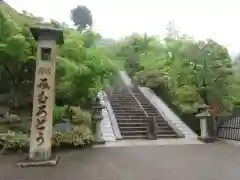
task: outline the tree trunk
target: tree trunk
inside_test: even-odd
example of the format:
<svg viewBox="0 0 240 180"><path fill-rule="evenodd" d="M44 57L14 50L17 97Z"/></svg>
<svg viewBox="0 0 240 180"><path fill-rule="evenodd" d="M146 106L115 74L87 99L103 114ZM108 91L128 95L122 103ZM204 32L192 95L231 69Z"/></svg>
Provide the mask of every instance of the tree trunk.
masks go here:
<svg viewBox="0 0 240 180"><path fill-rule="evenodd" d="M11 95L12 99L11 104L11 109L14 110L15 110L19 108L19 101L18 90L17 86L13 85L13 87L11 89Z"/></svg>
<svg viewBox="0 0 240 180"><path fill-rule="evenodd" d="M18 108L19 105L17 93L18 89L18 82L17 84L16 79L12 74L9 68L7 68L9 67L5 65L4 68L6 71L9 77L12 82L11 92L12 100L11 104L11 108L15 109Z"/></svg>
<svg viewBox="0 0 240 180"><path fill-rule="evenodd" d="M206 105L210 105L208 99L207 95L207 91L204 89L200 94L201 97Z"/></svg>

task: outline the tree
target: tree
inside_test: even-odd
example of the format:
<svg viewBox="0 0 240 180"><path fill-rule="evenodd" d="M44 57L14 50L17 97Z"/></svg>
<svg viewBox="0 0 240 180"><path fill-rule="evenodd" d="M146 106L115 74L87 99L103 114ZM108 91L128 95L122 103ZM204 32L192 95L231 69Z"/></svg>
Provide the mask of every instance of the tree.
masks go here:
<svg viewBox="0 0 240 180"><path fill-rule="evenodd" d="M210 105L214 103L219 103L223 109L232 109L232 104L233 94L230 95L233 81L231 59L226 48L214 41L210 39L202 41L197 41L187 35L181 35L174 25L170 23L167 30L167 36L162 42L152 37L140 36L135 36L129 37L123 42L119 46L116 56L121 57L126 59L126 67L137 82L149 87L153 89L157 94L161 96L165 95L174 104L181 109L182 112L196 112L199 104L204 103ZM133 64L130 57L138 55L134 62L137 63L137 67L130 66Z"/></svg>
<svg viewBox="0 0 240 180"><path fill-rule="evenodd" d="M72 32L66 37L65 44L61 47L60 51L60 55L57 61L57 100L56 102L60 104L76 105L80 105L83 107L89 107L91 104L91 100L96 94L98 92L104 88L107 80L117 72L117 68L115 65L113 60L109 58L108 54L106 52L103 48L94 46L89 48L84 47L84 43L82 39L83 34Z"/></svg>
<svg viewBox="0 0 240 180"><path fill-rule="evenodd" d="M152 37L148 37L145 33L144 37L138 34L132 34L132 36L125 37L122 41L117 44L118 48L116 48L115 52L118 59L123 59L121 60L125 61L125 68L127 72L130 76L134 75L134 72L138 71L140 67L140 55L147 52L150 45L155 39Z"/></svg>
<svg viewBox="0 0 240 180"><path fill-rule="evenodd" d="M1 31L0 42L0 59L1 73L5 73L8 77L11 82L11 88L10 86L12 97L12 102L14 107L18 107L19 103L20 94L20 89L24 90L24 87L28 86L33 80L33 76L34 72L35 62L33 58L33 43L30 42L34 41L30 38L29 32L24 28L19 27L9 16L6 16L2 13L0 13L0 21L2 22L0 26Z"/></svg>
<svg viewBox="0 0 240 180"><path fill-rule="evenodd" d="M93 24L93 20L91 11L85 6L78 6L72 10L71 11L71 18L78 30L82 32L83 30L88 28L89 27L91 28Z"/></svg>
<svg viewBox="0 0 240 180"><path fill-rule="evenodd" d="M86 106L90 105L91 98L100 90L104 89L105 85L108 81L117 71L117 67L114 61L104 47L98 47L95 43L101 39L100 35L90 30L85 31L81 33L69 27L62 23L52 20L49 26L59 28L63 30L65 38L65 44L61 47L59 47L59 56L57 57L56 74L56 103L58 104L71 106L76 105ZM8 6L4 4L4 6L0 6L0 8L4 7L4 11L1 11L0 16L0 34L0 69L1 77L5 77L1 81L11 82L9 88L12 93L13 100L15 107L19 107L19 101L20 97L26 98L25 93L30 96L33 89L33 85L35 68L35 63L36 45L28 27L34 22L38 23L39 19L28 13L22 14L20 19L16 12ZM3 84L8 86L8 83ZM10 12L9 14L5 12Z"/></svg>

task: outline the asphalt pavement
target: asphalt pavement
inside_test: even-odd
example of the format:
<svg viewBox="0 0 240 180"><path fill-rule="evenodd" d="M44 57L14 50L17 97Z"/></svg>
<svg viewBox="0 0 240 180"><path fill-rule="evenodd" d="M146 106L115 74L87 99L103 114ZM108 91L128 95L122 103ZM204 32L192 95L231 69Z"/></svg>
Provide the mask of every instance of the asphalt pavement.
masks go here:
<svg viewBox="0 0 240 180"><path fill-rule="evenodd" d="M17 161L23 159L24 155L10 155L0 156L0 180L228 180L240 180L240 146L236 146L222 143L216 143L214 144L184 145L141 146L125 147L118 147L98 148L69 151L58 153L61 157L59 163L56 167L40 167L20 168L15 166Z"/></svg>

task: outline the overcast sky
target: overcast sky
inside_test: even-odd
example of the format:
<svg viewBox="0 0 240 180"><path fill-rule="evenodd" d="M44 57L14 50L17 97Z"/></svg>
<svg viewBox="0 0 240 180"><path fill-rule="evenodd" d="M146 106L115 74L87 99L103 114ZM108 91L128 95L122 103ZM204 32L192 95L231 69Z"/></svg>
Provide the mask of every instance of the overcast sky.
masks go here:
<svg viewBox="0 0 240 180"><path fill-rule="evenodd" d="M169 20L173 20L175 22L182 32L190 34L198 38L203 38L210 37L227 46L236 51L240 50L240 28L239 24L240 12L239 8L240 2L237 0L66 0L4 0L7 2L13 7L19 11L26 10L37 16L41 16L45 18L52 18L70 24L70 10L79 5L86 5L92 12L95 24L94 29L99 32L105 37L118 38L135 32L153 34L161 34L164 32L166 25Z"/></svg>

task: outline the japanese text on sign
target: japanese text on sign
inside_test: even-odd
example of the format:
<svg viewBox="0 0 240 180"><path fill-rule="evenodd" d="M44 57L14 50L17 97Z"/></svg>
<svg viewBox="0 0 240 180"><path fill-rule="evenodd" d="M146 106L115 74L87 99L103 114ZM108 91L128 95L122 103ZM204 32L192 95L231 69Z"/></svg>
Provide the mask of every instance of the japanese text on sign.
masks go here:
<svg viewBox="0 0 240 180"><path fill-rule="evenodd" d="M40 83L36 86L41 89L40 93L38 94L37 99L38 105L36 115L37 120L36 127L37 131L38 129L38 134L36 140L38 142L38 146L40 146L44 143L45 139L44 141L43 131L45 130L45 125L47 118L48 112L47 114L46 107L47 109L46 103L47 105L48 96L45 95L45 90L49 90L50 88L50 87L47 81L47 78L41 78L40 81Z"/></svg>

